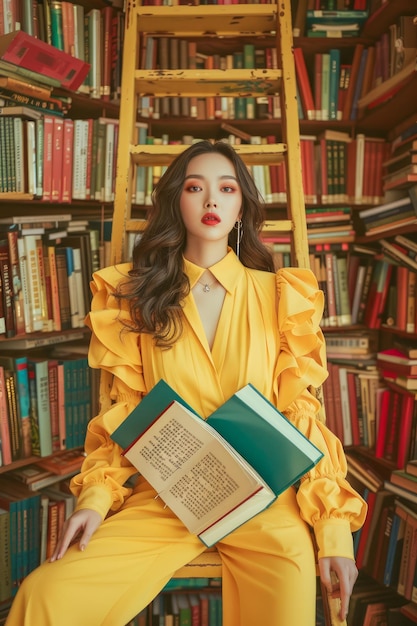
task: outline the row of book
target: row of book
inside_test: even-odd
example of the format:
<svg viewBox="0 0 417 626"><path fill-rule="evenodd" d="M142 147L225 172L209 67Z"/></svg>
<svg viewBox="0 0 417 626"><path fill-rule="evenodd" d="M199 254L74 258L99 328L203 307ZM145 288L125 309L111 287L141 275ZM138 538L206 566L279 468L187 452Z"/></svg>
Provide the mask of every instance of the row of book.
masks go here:
<svg viewBox="0 0 417 626"><path fill-rule="evenodd" d="M323 387L329 428L338 435L345 446L361 446L370 450L376 458L383 459L397 469L402 469L409 460L417 458L417 405L416 400L417 360L408 358L404 348L393 348L377 352L377 337L373 332L360 333L330 334L326 339L328 346L328 364L329 376Z"/></svg>
<svg viewBox="0 0 417 626"><path fill-rule="evenodd" d="M24 105L20 107L8 107L0 108L0 131L1 135L0 150L0 192L34 195L45 202L68 203L74 200L93 199L110 203L114 197L115 168L118 139L118 120L102 117L95 119L77 120L42 114Z"/></svg>
<svg viewBox="0 0 417 626"><path fill-rule="evenodd" d="M94 200L110 202L114 199L114 191L119 125L117 120L105 117L74 120L39 114L25 107L0 109L0 128L4 130L0 144L0 191L14 193L29 193L47 202L69 203L73 200ZM391 149L387 141L358 133L354 139L345 132L328 130L320 135L302 135L300 140L304 190L307 204L334 203L374 204L382 201L384 165ZM285 164L253 167L256 183L266 203L286 202L286 183ZM153 188L164 169L159 166L137 167L134 203L150 205ZM172 140L166 134L161 137L150 136L146 122L137 122L137 144L191 143L200 139L188 136L178 140ZM224 127L233 130L225 139L235 144L244 142L258 144L276 142L276 136L256 137L224 123Z"/></svg>
<svg viewBox="0 0 417 626"><path fill-rule="evenodd" d="M417 327L415 282L416 270L414 258L416 253L416 242L408 236L396 235L392 243L385 239L380 240L374 247L351 244L323 244L310 245L310 260L311 266L326 297L325 308L322 323L322 327L332 327L364 324L370 329L378 329L385 325L398 330L413 333Z"/></svg>
<svg viewBox="0 0 417 626"><path fill-rule="evenodd" d="M379 591L379 602L384 599L380 595L393 592L398 601L396 606L392 596L387 604L392 607L397 606L395 613L398 620L403 613L410 621L392 621L392 624L414 624L417 614L416 608L417 600L417 563L416 559L417 521L417 460L411 460L401 469L396 469L386 472L379 472L370 459L360 453L348 452L348 475L351 482L367 501L368 513L364 526L354 536L357 566L382 587ZM401 606L405 612L397 610ZM372 595L378 592L374 588Z"/></svg>
<svg viewBox="0 0 417 626"><path fill-rule="evenodd" d="M209 590L205 591L198 589L188 591L177 591L169 593L161 593L137 616L126 626L151 626L154 624L159 624L164 626L185 625L187 624L195 626L221 626L222 622L222 603L221 592L217 590Z"/></svg>
<svg viewBox="0 0 417 626"><path fill-rule="evenodd" d="M222 70L226 72L233 69L277 69L278 65L276 46L271 46L260 48L251 43L245 43L239 51L212 54L212 44L206 44L204 39L196 41L172 37L144 35L141 64L142 69L169 70L190 69L201 70ZM139 99L139 110L143 117L163 118L169 116L179 116L200 119L277 119L281 117L279 96L260 94L256 97L229 97L225 94L224 96L208 96L204 98L177 96L160 98L156 97L143 97Z"/></svg>
<svg viewBox="0 0 417 626"><path fill-rule="evenodd" d="M1 465L5 466L15 461L35 455L44 457L60 451L83 445L87 426L97 405L93 395L97 388L95 375L89 370L85 349L83 354L64 351L62 347L50 355L23 356L19 353L0 357L1 413Z"/></svg>
<svg viewBox="0 0 417 626"><path fill-rule="evenodd" d="M89 283L93 272L99 268L99 230L93 227L89 232L85 230L67 231L67 223L60 221L58 227L35 226L35 224L53 224L53 222L31 222L20 224L0 225L0 274L1 278L0 309L0 336L9 338L21 336L30 333L40 333L84 328L84 319L89 309L90 297Z"/></svg>
<svg viewBox="0 0 417 626"><path fill-rule="evenodd" d="M0 517L1 537L0 550L1 554L0 567L0 599L5 602L15 595L23 579L42 562L52 554L57 542L60 530L66 518L70 515L74 508L74 498L65 488L51 487L43 492L30 491L24 484L3 475L0 479Z"/></svg>
<svg viewBox="0 0 417 626"><path fill-rule="evenodd" d="M345 132L328 130L320 135L301 135L300 140L303 185L306 204L374 204L382 201L383 195L382 183L383 163L389 147L388 143L379 138L368 137L361 133L353 139ZM266 203L285 203L287 198L285 162L279 165L257 166L250 167L260 194ZM150 204L153 187L165 169L159 166L150 166L146 168L138 167L136 173L136 192L133 201L137 204ZM276 136L270 135L264 137L251 135L229 124L223 122L221 127L231 132L224 140L234 145L245 143L266 145L277 141ZM138 139L141 144L147 143L155 145L172 144L189 144L201 139L188 135L178 140L171 139L167 133L161 137L153 137L146 134L146 124L143 124ZM346 237L345 241L352 241L354 232L349 228L340 229Z"/></svg>
<svg viewBox="0 0 417 626"><path fill-rule="evenodd" d="M341 48L334 47L327 52L318 52L307 60L302 48L296 46L294 54L298 89L302 107L302 115L305 119L328 120L355 120L360 117L365 106L376 106L379 102L378 98L384 96L392 81L394 87L412 74L413 63L415 63L417 48L417 36L412 16L400 16L398 23L394 23L390 27L374 45L356 44L351 61L345 63Z"/></svg>
<svg viewBox="0 0 417 626"><path fill-rule="evenodd" d="M88 94L92 98L118 101L120 96L121 74L123 51L124 21L124 13L110 5L99 8L86 9L83 5L57 0L53 2L39 2L23 3L12 0L2 6L0 10L7 8L2 21L0 13L0 70L8 75L22 76L53 87L62 87ZM18 54L12 57L7 55L11 46L15 44L18 38L29 50L29 55ZM75 71L79 69L83 73L80 80L73 80ZM45 58L49 55L51 62L45 64ZM70 67L72 76L70 83L68 77Z"/></svg>

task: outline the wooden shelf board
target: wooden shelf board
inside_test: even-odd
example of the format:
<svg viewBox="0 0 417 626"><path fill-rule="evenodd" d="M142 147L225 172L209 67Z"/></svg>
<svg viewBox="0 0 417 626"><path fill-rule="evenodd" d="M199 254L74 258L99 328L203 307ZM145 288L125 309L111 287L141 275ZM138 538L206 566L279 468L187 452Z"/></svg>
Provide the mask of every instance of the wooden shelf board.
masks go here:
<svg viewBox="0 0 417 626"><path fill-rule="evenodd" d="M254 4L245 5L225 5L221 7L221 14L222 18L219 23L218 5L182 6L137 6L137 23L139 31L152 35L162 34L166 36L184 36L189 33L198 36L257 35L262 34L269 35L275 30L277 6L273 4L258 5Z"/></svg>
<svg viewBox="0 0 417 626"><path fill-rule="evenodd" d="M223 70L218 69L214 70L135 70L135 87L138 95L154 95L159 97L172 96L182 97L187 96L205 97L210 96L229 96L246 97L260 95L264 96L278 93L280 88L281 70L257 69L231 69Z"/></svg>
<svg viewBox="0 0 417 626"><path fill-rule="evenodd" d="M416 114L417 70L410 77L410 79L398 92L375 108L366 110L361 118L356 121L357 132L364 132L370 135L376 133L385 136L389 130L395 127L404 119Z"/></svg>
<svg viewBox="0 0 417 626"><path fill-rule="evenodd" d="M175 145L142 145L132 146L131 151L132 160L137 165L145 166L158 165L168 165L174 158L188 147L187 145L173 144ZM286 144L278 144L267 144L263 145L243 144L234 146L235 151L242 157L246 164L261 164L282 163L286 149Z"/></svg>
<svg viewBox="0 0 417 626"><path fill-rule="evenodd" d="M7 192L0 192L0 202L3 201L9 201L11 200L16 201L21 201L19 202L31 200L34 198L34 195L29 193Z"/></svg>
<svg viewBox="0 0 417 626"><path fill-rule="evenodd" d="M68 342L70 341L81 340L88 337L90 330L86 327L82 328L76 329L71 329L59 332L38 332L10 338L4 338L0 339L0 344L3 350L18 350L31 349Z"/></svg>

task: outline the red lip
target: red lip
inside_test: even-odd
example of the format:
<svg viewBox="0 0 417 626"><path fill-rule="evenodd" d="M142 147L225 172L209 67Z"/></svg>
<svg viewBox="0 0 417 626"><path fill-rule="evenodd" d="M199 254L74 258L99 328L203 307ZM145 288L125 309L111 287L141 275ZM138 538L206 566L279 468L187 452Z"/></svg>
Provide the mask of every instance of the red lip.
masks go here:
<svg viewBox="0 0 417 626"><path fill-rule="evenodd" d="M220 218L217 214L213 213L207 213L202 217L201 221L203 224L211 226L215 225L221 222Z"/></svg>

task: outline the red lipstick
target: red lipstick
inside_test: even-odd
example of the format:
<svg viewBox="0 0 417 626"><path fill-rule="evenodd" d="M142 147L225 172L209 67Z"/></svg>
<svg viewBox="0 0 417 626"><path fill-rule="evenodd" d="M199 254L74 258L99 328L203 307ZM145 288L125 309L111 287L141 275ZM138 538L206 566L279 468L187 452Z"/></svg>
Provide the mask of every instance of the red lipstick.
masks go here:
<svg viewBox="0 0 417 626"><path fill-rule="evenodd" d="M201 220L202 223L210 226L215 225L221 222L221 221L220 217L216 214L211 212L209 213L204 214Z"/></svg>

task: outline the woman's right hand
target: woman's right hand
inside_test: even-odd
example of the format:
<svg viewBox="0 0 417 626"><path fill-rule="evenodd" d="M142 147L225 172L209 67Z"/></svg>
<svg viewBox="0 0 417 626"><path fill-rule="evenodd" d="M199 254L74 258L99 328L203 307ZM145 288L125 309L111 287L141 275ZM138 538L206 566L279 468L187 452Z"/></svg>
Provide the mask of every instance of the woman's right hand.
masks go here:
<svg viewBox="0 0 417 626"><path fill-rule="evenodd" d="M100 525L102 520L101 515L95 511L90 509L82 509L72 514L65 523L63 527L56 547L49 560L51 562L62 558L70 545L76 541L78 537L80 537L78 542L79 548L82 552L86 548L91 537Z"/></svg>

